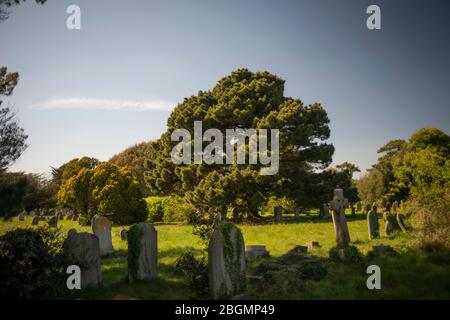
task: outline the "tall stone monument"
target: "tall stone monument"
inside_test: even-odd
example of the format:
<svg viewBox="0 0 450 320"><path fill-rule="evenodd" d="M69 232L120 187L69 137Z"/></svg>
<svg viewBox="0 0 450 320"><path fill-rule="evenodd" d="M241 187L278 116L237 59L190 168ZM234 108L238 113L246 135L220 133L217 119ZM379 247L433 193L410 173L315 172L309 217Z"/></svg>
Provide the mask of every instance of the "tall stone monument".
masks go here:
<svg viewBox="0 0 450 320"><path fill-rule="evenodd" d="M336 237L337 246L341 248L346 247L350 241L350 237L348 227L345 216L345 208L348 204L348 199L344 198L343 189L335 189L333 199L331 203L330 202L330 207L332 211L332 216Z"/></svg>

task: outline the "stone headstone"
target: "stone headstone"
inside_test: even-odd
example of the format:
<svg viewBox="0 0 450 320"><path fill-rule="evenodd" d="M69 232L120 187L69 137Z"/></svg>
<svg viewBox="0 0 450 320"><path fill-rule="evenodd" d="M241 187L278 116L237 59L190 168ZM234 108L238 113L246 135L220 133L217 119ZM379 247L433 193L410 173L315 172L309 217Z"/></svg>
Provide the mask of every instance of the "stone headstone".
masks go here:
<svg viewBox="0 0 450 320"><path fill-rule="evenodd" d="M369 240L371 240L375 238L379 238L379 227L377 211L377 207L375 206L374 205L367 215L367 219L368 229Z"/></svg>
<svg viewBox="0 0 450 320"><path fill-rule="evenodd" d="M23 210L18 216L19 221L25 221L25 216L26 214Z"/></svg>
<svg viewBox="0 0 450 320"><path fill-rule="evenodd" d="M348 199L344 198L343 189L335 189L333 199L331 203L332 215L336 238L337 246L341 248L346 247L350 241L350 237L348 227L345 216L345 208L348 203Z"/></svg>
<svg viewBox="0 0 450 320"><path fill-rule="evenodd" d="M120 232L120 237L122 241L127 241L127 231L126 229L122 229Z"/></svg>
<svg viewBox="0 0 450 320"><path fill-rule="evenodd" d="M391 210L392 205L391 204L388 200L385 204L385 211L390 212Z"/></svg>
<svg viewBox="0 0 450 320"><path fill-rule="evenodd" d="M104 255L112 253L114 250L112 244L112 236L111 234L112 224L108 218L104 216L99 215L95 215L92 219L91 223L93 232L98 238L99 240L100 251L100 255Z"/></svg>
<svg viewBox="0 0 450 320"><path fill-rule="evenodd" d="M81 289L90 288L97 288L101 281L101 270L100 259L99 240L97 236L93 234L82 232L84 233L70 232L63 244L64 259L66 266L73 265L79 266L81 270Z"/></svg>
<svg viewBox="0 0 450 320"><path fill-rule="evenodd" d="M323 218L328 218L330 215L330 208L328 204L326 203L324 204L323 205Z"/></svg>
<svg viewBox="0 0 450 320"><path fill-rule="evenodd" d="M388 236L394 232L397 228L398 227L397 225L395 216L390 213L391 212L386 211L383 215L383 219L385 222L385 227L384 231L386 236Z"/></svg>
<svg viewBox="0 0 450 320"><path fill-rule="evenodd" d="M357 212L361 212L362 210L362 204L359 200L356 205L356 208Z"/></svg>
<svg viewBox="0 0 450 320"><path fill-rule="evenodd" d="M39 216L34 216L32 220L32 225L37 225L39 224L40 218Z"/></svg>
<svg viewBox="0 0 450 320"><path fill-rule="evenodd" d="M394 201L392 205L392 211L395 213L397 213L398 207L399 209L399 205L398 201Z"/></svg>
<svg viewBox="0 0 450 320"><path fill-rule="evenodd" d="M30 215L31 216L33 217L37 215L36 214L35 210L31 210Z"/></svg>
<svg viewBox="0 0 450 320"><path fill-rule="evenodd" d="M257 259L261 257L266 257L270 255L269 251L266 250L266 246L262 245L248 245L250 246L246 246L245 255L247 260L251 261Z"/></svg>
<svg viewBox="0 0 450 320"><path fill-rule="evenodd" d="M73 228L69 230L67 234L68 236L68 237L75 233L77 233L77 230Z"/></svg>
<svg viewBox="0 0 450 320"><path fill-rule="evenodd" d="M58 223L58 218L56 216L52 216L48 221L48 225L49 227L53 227L56 228Z"/></svg>
<svg viewBox="0 0 450 320"><path fill-rule="evenodd" d="M209 286L211 294L214 299L230 297L237 295L243 292L246 286L245 279L245 246L243 237L241 231L234 224L227 222L222 222L217 226L213 232L209 243L208 252Z"/></svg>
<svg viewBox="0 0 450 320"><path fill-rule="evenodd" d="M282 214L282 207L280 206L276 206L274 209L274 213L275 221L276 223L280 223L281 222Z"/></svg>
<svg viewBox="0 0 450 320"><path fill-rule="evenodd" d="M153 225L142 222L133 225L128 232L128 278L130 282L138 280L149 280L155 278L157 275L157 232Z"/></svg>
<svg viewBox="0 0 450 320"><path fill-rule="evenodd" d="M313 241L312 242L308 242L307 244L307 248L310 250L314 249L312 248L316 248L320 247L320 246L319 242Z"/></svg>

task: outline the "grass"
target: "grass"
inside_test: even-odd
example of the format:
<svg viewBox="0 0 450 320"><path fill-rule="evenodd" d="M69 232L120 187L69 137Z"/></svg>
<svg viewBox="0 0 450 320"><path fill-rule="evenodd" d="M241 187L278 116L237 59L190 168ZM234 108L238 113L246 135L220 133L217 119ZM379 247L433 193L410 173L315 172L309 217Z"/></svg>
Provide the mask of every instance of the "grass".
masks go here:
<svg viewBox="0 0 450 320"><path fill-rule="evenodd" d="M333 224L329 221L319 221L313 216L301 216L301 221L276 224L254 225L239 225L243 233L245 245L264 244L272 257L251 263L248 268L250 274L262 262L268 263L275 262L296 245L304 245L311 241L318 241L322 246L311 251L308 255L322 260L328 271L326 277L319 281L292 282L296 274L287 272L285 282L249 281L249 292L259 298L288 299L388 299L405 298L409 299L432 298L450 298L450 257L446 254L434 254L415 251L412 247L414 237L410 234L401 234L370 241L368 240L365 216L361 214L347 218L352 242L365 255L374 245L381 244L390 245L399 253L395 256L382 256L364 260L361 264L349 264L331 262L328 258L328 252L335 244ZM174 274L175 261L184 250L193 249L200 253L202 248L198 238L192 235L192 227L187 225L157 225L158 239L158 278L152 281L129 284L125 280L127 273L127 242L120 240L120 232L124 227L113 227L113 244L115 251L113 255L102 260L102 288L84 291L81 297L92 299L187 299L193 296L185 280ZM366 285L366 267L371 264L376 264L380 266L382 274L382 290L367 290ZM27 217L25 222L19 222L16 217L10 221L0 221L0 235L15 228L31 226L31 218ZM64 233L73 227L80 231L91 232L91 227L81 227L74 221L59 221ZM382 222L380 228L382 231L384 226Z"/></svg>

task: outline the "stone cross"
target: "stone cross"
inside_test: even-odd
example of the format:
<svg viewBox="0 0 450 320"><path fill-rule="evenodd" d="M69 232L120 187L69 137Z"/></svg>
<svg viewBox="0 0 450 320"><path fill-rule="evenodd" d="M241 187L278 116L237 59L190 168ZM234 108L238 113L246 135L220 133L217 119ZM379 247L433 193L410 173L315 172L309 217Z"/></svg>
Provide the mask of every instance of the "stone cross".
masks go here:
<svg viewBox="0 0 450 320"><path fill-rule="evenodd" d="M368 230L369 240L371 240L375 238L379 238L379 226L377 212L377 206L374 205L371 210L367 213L367 218Z"/></svg>
<svg viewBox="0 0 450 320"><path fill-rule="evenodd" d="M112 241L111 228L112 224L106 216L96 215L92 218L92 227L93 233L97 236L99 240L100 250L100 255L104 255L112 253L114 250L112 245Z"/></svg>
<svg viewBox="0 0 450 320"><path fill-rule="evenodd" d="M78 233L74 230L69 232L67 237L63 244L64 259L66 266L75 265L79 266L81 270L81 289L90 288L95 288L99 286L102 277L101 272L100 258L99 239L95 235L88 233Z"/></svg>
<svg viewBox="0 0 450 320"><path fill-rule="evenodd" d="M143 222L133 225L128 232L128 278L131 283L138 280L149 280L155 278L157 275L157 232L153 225Z"/></svg>
<svg viewBox="0 0 450 320"><path fill-rule="evenodd" d="M243 237L241 231L234 224L227 222L222 222L216 227L211 236L208 248L208 258L209 286L212 297L216 299L231 297L241 293L245 290L246 285L245 268L246 270L245 259L245 246Z"/></svg>
<svg viewBox="0 0 450 320"><path fill-rule="evenodd" d="M337 246L341 248L348 246L350 241L350 237L348 227L345 216L345 208L348 204L348 199L344 198L343 189L335 189L333 199L331 203L330 203L332 211L332 216L336 237Z"/></svg>

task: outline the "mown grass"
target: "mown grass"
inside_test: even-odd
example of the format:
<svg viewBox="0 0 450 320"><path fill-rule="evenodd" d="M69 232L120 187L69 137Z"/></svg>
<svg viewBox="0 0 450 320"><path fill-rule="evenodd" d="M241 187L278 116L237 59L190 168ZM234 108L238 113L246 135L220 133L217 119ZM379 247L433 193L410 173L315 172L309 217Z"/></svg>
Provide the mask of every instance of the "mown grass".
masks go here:
<svg viewBox="0 0 450 320"><path fill-rule="evenodd" d="M366 217L362 214L347 218L352 242L365 255L374 245L383 244L392 246L397 252L397 256L382 256L371 259L366 259L361 263L336 263L328 260L328 252L335 244L334 229L331 221L321 221L312 216L302 216L299 222L292 221L279 224L251 225L240 225L246 245L257 244L265 244L271 255L268 260L276 260L297 245L304 245L311 241L318 241L322 247L313 250L307 254L324 259L328 275L320 281L304 281L300 284L290 285L288 273L286 283L264 283L264 290L261 290L261 283L256 280L249 281L249 292L258 298L287 299L391 299L404 298L409 299L450 298L450 255L442 253L423 253L413 249L414 236L410 234L397 234L388 238L384 237L368 242ZM200 253L202 247L199 239L192 234L192 227L187 225L157 225L158 237L158 278L153 281L129 284L125 281L127 274L127 242L120 240L120 230L125 227L113 227L113 243L115 250L113 255L102 260L102 272L103 280L101 288L83 292L81 297L92 299L188 299L194 296L185 280L174 274L175 262L178 256L185 250L192 249ZM369 264L378 264L382 272L382 290L368 290L366 286L366 269ZM19 222L16 217L10 221L0 221L0 235L15 228L31 226L31 220L28 216L25 222ZM60 224L64 233L73 227L80 231L91 232L91 227L82 227L71 221L62 221ZM261 261L257 261L249 265L250 273ZM381 221L381 229L385 227Z"/></svg>

